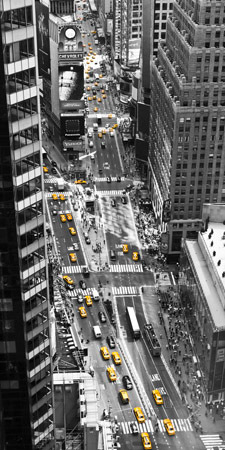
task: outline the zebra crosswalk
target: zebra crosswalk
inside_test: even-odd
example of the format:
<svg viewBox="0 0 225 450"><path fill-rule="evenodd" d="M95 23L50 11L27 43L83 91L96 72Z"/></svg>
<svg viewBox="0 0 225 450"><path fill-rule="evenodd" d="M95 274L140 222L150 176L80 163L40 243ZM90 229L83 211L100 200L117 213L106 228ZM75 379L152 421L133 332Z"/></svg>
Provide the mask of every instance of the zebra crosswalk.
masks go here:
<svg viewBox="0 0 225 450"><path fill-rule="evenodd" d="M44 183L50 184L51 183L56 184L54 183L58 183L60 179L56 177L52 177L48 178L44 178Z"/></svg>
<svg viewBox="0 0 225 450"><path fill-rule="evenodd" d="M98 195L102 197L113 196L113 197L118 196L122 197L120 196L124 195L122 190L105 190L105 191L98 190L96 191L97 195Z"/></svg>
<svg viewBox="0 0 225 450"><path fill-rule="evenodd" d="M211 435L200 435L200 439L201 439L206 449L210 450L214 448L215 447L217 447L222 450L223 449L225 449L225 442L219 434L215 434Z"/></svg>
<svg viewBox="0 0 225 450"><path fill-rule="evenodd" d="M122 286L118 287L112 287L112 294L115 295L119 296L126 295L134 295L138 294L138 288L135 286Z"/></svg>
<svg viewBox="0 0 225 450"><path fill-rule="evenodd" d="M105 182L107 181L107 177L96 177L94 178L95 182ZM117 177L111 177L111 181L117 181ZM121 181L124 181L125 179L125 177L121 177Z"/></svg>
<svg viewBox="0 0 225 450"><path fill-rule="evenodd" d="M188 432L193 431L193 429L191 423L189 419L172 419L171 421L173 425L176 432ZM146 419L145 423L139 423L135 422L140 433L145 432L155 433L154 427L151 421ZM117 424L119 424L124 435L125 434L132 434L131 425L132 422L120 422ZM163 420L159 420L157 421L159 428L159 432L166 432L165 427L163 423Z"/></svg>
<svg viewBox="0 0 225 450"><path fill-rule="evenodd" d="M90 295L90 296L93 295L93 291L95 290L96 292L96 289L92 288L88 288L85 290L84 290L80 288L75 288L77 289L69 290L68 289L67 293L69 297L73 297L75 295L82 294L83 296Z"/></svg>
<svg viewBox="0 0 225 450"><path fill-rule="evenodd" d="M83 268L87 266L73 265L74 266L70 265L72 266L62 266L62 273L67 273L65 274L71 273L69 274L74 273L82 273Z"/></svg>
<svg viewBox="0 0 225 450"><path fill-rule="evenodd" d="M134 265L136 264L114 264L116 265L111 265L109 266L109 270L111 273L116 272L143 272L143 266L140 264Z"/></svg>
<svg viewBox="0 0 225 450"><path fill-rule="evenodd" d="M56 194L58 197L61 193L62 194L66 197L70 196L71 195L71 191L61 191L59 192L54 192L55 195ZM45 195L47 198L52 198L52 195L54 193L49 192L46 192Z"/></svg>

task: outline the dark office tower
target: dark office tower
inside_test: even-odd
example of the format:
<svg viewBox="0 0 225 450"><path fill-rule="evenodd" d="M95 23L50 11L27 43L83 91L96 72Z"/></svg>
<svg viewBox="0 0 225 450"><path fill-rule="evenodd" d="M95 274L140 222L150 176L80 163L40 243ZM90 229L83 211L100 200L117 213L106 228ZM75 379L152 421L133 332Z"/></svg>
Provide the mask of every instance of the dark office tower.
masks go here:
<svg viewBox="0 0 225 450"><path fill-rule="evenodd" d="M2 422L6 450L15 450L50 449L54 448L51 364L49 328L48 289L43 186L40 135L39 95L38 91L36 33L34 0L0 0L1 29L0 36L0 379Z"/></svg>
<svg viewBox="0 0 225 450"><path fill-rule="evenodd" d="M194 238L201 224L202 206L204 202L225 202L225 145L224 141L225 117L225 1L194 0L175 0L173 10L167 22L166 41L159 46L158 57L153 61L152 72L150 126L150 149L149 164L150 186L153 205L157 217L168 234L168 242L164 242L170 256L179 254L182 237Z"/></svg>

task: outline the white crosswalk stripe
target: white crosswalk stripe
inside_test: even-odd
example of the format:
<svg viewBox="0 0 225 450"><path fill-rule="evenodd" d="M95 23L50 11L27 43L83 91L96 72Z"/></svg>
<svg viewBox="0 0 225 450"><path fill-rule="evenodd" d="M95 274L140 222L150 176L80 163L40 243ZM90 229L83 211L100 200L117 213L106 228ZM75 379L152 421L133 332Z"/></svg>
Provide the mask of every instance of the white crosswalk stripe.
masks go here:
<svg viewBox="0 0 225 450"><path fill-rule="evenodd" d="M113 295L133 295L138 294L138 290L136 286L122 286L118 287L112 287L112 291Z"/></svg>
<svg viewBox="0 0 225 450"><path fill-rule="evenodd" d="M66 197L67 197L71 195L71 191L62 191L60 192L54 192L55 195L56 194L58 197L61 193L62 194ZM52 198L52 195L54 193L49 192L46 192L45 195L47 198Z"/></svg>
<svg viewBox="0 0 225 450"><path fill-rule="evenodd" d="M201 439L206 449L210 450L211 449L215 446L215 447L224 448L225 450L225 442L219 434L215 434L213 435L200 435L200 439Z"/></svg>
<svg viewBox="0 0 225 450"><path fill-rule="evenodd" d="M74 266L62 266L62 273L67 273L65 274L72 273L81 273L83 268L86 266L72 265Z"/></svg>
<svg viewBox="0 0 225 450"><path fill-rule="evenodd" d="M69 290L68 291L68 296L73 297L74 295L81 294L85 296L86 295L92 295L93 293L93 289L95 288L88 288L85 290L84 290L80 288L75 288L77 289Z"/></svg>
<svg viewBox="0 0 225 450"><path fill-rule="evenodd" d="M107 177L96 177L94 178L95 182L105 182L107 181ZM117 177L111 177L111 181L117 181ZM121 181L124 181L125 179L125 177L121 177Z"/></svg>
<svg viewBox="0 0 225 450"><path fill-rule="evenodd" d="M189 419L174 419L170 421L173 423L176 432L184 431L183 432L193 431L191 424ZM143 432L148 432L153 433L155 432L154 427L151 421L146 419L145 423L139 423L135 422L140 433ZM130 425L133 422L121 422L118 424L122 427L123 434L131 434L132 432ZM159 430L159 432L165 433L166 432L165 427L163 423L163 420L158 420ZM222 442L224 441L220 441L220 443ZM213 445L217 445L219 444L215 444Z"/></svg>
<svg viewBox="0 0 225 450"><path fill-rule="evenodd" d="M122 264L117 264L113 265L110 265L109 267L109 271L113 273L114 272L143 272L143 266L140 264Z"/></svg>
<svg viewBox="0 0 225 450"><path fill-rule="evenodd" d="M113 196L120 196L124 195L122 190L113 190L109 191L111 190L99 191L98 190L96 191L97 195L98 195L102 197Z"/></svg>
<svg viewBox="0 0 225 450"><path fill-rule="evenodd" d="M57 182L61 179L54 177L50 178L46 178L44 179L44 183L50 184L51 183L56 184L54 183L59 183Z"/></svg>

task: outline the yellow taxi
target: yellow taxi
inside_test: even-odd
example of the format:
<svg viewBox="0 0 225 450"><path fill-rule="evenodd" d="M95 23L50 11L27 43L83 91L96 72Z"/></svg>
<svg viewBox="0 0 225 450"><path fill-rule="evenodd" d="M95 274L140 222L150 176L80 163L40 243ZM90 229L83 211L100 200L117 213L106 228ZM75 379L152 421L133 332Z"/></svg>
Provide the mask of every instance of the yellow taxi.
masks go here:
<svg viewBox="0 0 225 450"><path fill-rule="evenodd" d="M92 97L88 97L88 101L92 101L94 99Z"/></svg>
<svg viewBox="0 0 225 450"><path fill-rule="evenodd" d="M89 79L91 77L88 75L86 75L86 79Z"/></svg>
<svg viewBox="0 0 225 450"><path fill-rule="evenodd" d="M104 88L103 90L102 88L101 93L104 94L105 92Z"/></svg>
<svg viewBox="0 0 225 450"><path fill-rule="evenodd" d="M85 296L86 305L88 306L92 306L93 302L92 301L91 296L87 295L88 296Z"/></svg>
<svg viewBox="0 0 225 450"><path fill-rule="evenodd" d="M49 169L45 166L43 166L43 169L44 173L48 173L49 171Z"/></svg>
<svg viewBox="0 0 225 450"><path fill-rule="evenodd" d="M75 229L76 228L70 227L69 226L69 231L71 235L76 235L77 233Z"/></svg>
<svg viewBox="0 0 225 450"><path fill-rule="evenodd" d="M163 403L163 399L159 391L159 390L156 389L152 391L152 394L155 401L157 405L162 405Z"/></svg>
<svg viewBox="0 0 225 450"><path fill-rule="evenodd" d="M98 111L98 107L95 107L94 110L94 112L97 112Z"/></svg>
<svg viewBox="0 0 225 450"><path fill-rule="evenodd" d="M96 57L97 53L96 52L93 53Z"/></svg>
<svg viewBox="0 0 225 450"><path fill-rule="evenodd" d="M104 99L108 98L107 97L106 94L103 94L102 97Z"/></svg>
<svg viewBox="0 0 225 450"><path fill-rule="evenodd" d="M84 184L88 183L84 180L78 179L80 180L75 180L75 184Z"/></svg>
<svg viewBox="0 0 225 450"><path fill-rule="evenodd" d="M145 450L153 449L152 448L152 446L150 438L148 433L146 432L142 432L141 435L142 443Z"/></svg>
<svg viewBox="0 0 225 450"><path fill-rule="evenodd" d="M121 365L122 361L120 356L118 352L112 352L112 356L113 360L116 365Z"/></svg>
<svg viewBox="0 0 225 450"><path fill-rule="evenodd" d="M169 435L175 435L175 430L173 424L172 424L170 419L166 418L168 419L164 419L163 422L166 430Z"/></svg>
<svg viewBox="0 0 225 450"><path fill-rule="evenodd" d="M145 421L145 417L143 413L141 408L139 407L135 407L134 409L134 413L138 422L140 423L144 423Z"/></svg>
<svg viewBox="0 0 225 450"><path fill-rule="evenodd" d="M72 262L77 262L77 257L75 253L70 253L69 255L71 263Z"/></svg>
<svg viewBox="0 0 225 450"><path fill-rule="evenodd" d="M99 76L100 79L104 77L103 76L101 73Z"/></svg>
<svg viewBox="0 0 225 450"><path fill-rule="evenodd" d="M89 50L92 50L92 48L93 47L89 46Z"/></svg>
<svg viewBox="0 0 225 450"><path fill-rule="evenodd" d="M109 132L113 132L114 131L113 128L109 128Z"/></svg>
<svg viewBox="0 0 225 450"><path fill-rule="evenodd" d="M108 367L107 370L107 374L110 381L116 381L117 378L116 375L115 369L112 367Z"/></svg>
<svg viewBox="0 0 225 450"><path fill-rule="evenodd" d="M139 256L138 252L133 252L132 257L133 261L138 261L139 257Z"/></svg>
<svg viewBox="0 0 225 450"><path fill-rule="evenodd" d="M93 95L93 100L96 100L96 95Z"/></svg>
<svg viewBox="0 0 225 450"><path fill-rule="evenodd" d="M96 34L96 31L94 30L91 31L92 34Z"/></svg>
<svg viewBox="0 0 225 450"><path fill-rule="evenodd" d="M107 347L104 346L100 348L100 351L104 360L109 360L110 358L110 354L107 348Z"/></svg>
<svg viewBox="0 0 225 450"><path fill-rule="evenodd" d="M58 200L58 198L57 194L53 193L52 196L53 201L54 200Z"/></svg>
<svg viewBox="0 0 225 450"><path fill-rule="evenodd" d="M90 71L86 69L85 72L85 74L88 74L89 72Z"/></svg>
<svg viewBox="0 0 225 450"><path fill-rule="evenodd" d="M98 86L98 82L95 82L94 85L97 86Z"/></svg>
<svg viewBox="0 0 225 450"><path fill-rule="evenodd" d="M114 129L118 127L118 124L115 124L111 127Z"/></svg>
<svg viewBox="0 0 225 450"><path fill-rule="evenodd" d="M69 276L65 275L64 277L63 275L63 280L69 285L73 285L74 283L74 282Z"/></svg>
<svg viewBox="0 0 225 450"><path fill-rule="evenodd" d="M110 119L112 119L112 114L110 112L108 115L109 120Z"/></svg>
<svg viewBox="0 0 225 450"><path fill-rule="evenodd" d="M87 88L87 91L90 91L91 89L89 85Z"/></svg>
<svg viewBox="0 0 225 450"><path fill-rule="evenodd" d="M100 133L102 132L98 133L98 137L101 138L102 138L102 133Z"/></svg>
<svg viewBox="0 0 225 450"><path fill-rule="evenodd" d="M87 317L87 313L85 308L82 306L78 308L79 310L80 315L82 318L86 318Z"/></svg>
<svg viewBox="0 0 225 450"><path fill-rule="evenodd" d="M71 213L67 213L66 216L66 217L68 221L72 221L72 214Z"/></svg>
<svg viewBox="0 0 225 450"><path fill-rule="evenodd" d="M88 42L88 46L91 46L91 44L92 43Z"/></svg>
<svg viewBox="0 0 225 450"><path fill-rule="evenodd" d="M102 101L100 97L96 100L99 102L101 102Z"/></svg>
<svg viewBox="0 0 225 450"><path fill-rule="evenodd" d="M128 253L128 244L123 244L122 249L123 249L123 253Z"/></svg>
<svg viewBox="0 0 225 450"><path fill-rule="evenodd" d="M64 194L59 194L59 198L61 201L65 201L65 197Z"/></svg>
<svg viewBox="0 0 225 450"><path fill-rule="evenodd" d="M122 403L124 404L128 404L129 402L129 397L127 391L125 389L121 389L119 392L119 396L121 400Z"/></svg>
<svg viewBox="0 0 225 450"><path fill-rule="evenodd" d="M60 218L61 222L66 222L66 216L64 214L60 214Z"/></svg>

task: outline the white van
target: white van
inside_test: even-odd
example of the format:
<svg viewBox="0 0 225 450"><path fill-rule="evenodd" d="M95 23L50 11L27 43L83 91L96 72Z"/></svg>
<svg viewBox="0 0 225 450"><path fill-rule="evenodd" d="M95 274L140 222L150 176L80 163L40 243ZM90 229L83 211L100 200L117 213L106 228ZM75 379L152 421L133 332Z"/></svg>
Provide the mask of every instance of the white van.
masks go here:
<svg viewBox="0 0 225 450"><path fill-rule="evenodd" d="M94 325L96 326L93 326L93 331L96 338L101 338L102 335L100 327L98 325Z"/></svg>
<svg viewBox="0 0 225 450"><path fill-rule="evenodd" d="M92 293L94 301L99 301L100 299L100 297L98 291L95 289L94 288Z"/></svg>
<svg viewBox="0 0 225 450"><path fill-rule="evenodd" d="M94 77L97 82L99 79L99 74L98 73L94 73Z"/></svg>

